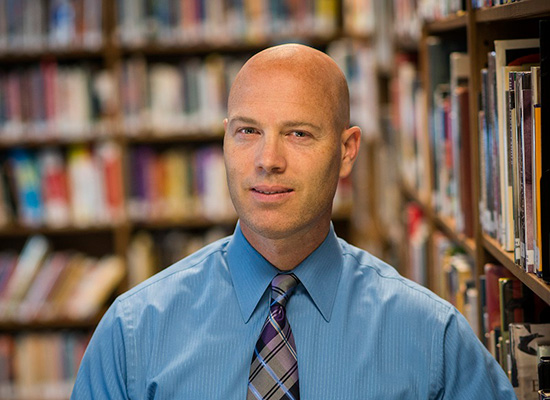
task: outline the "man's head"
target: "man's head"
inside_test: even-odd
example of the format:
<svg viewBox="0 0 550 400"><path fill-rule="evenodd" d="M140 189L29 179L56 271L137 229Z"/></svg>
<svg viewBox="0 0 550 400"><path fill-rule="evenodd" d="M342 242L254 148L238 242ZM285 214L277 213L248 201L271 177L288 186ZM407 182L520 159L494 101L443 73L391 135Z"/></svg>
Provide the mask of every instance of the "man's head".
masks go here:
<svg viewBox="0 0 550 400"><path fill-rule="evenodd" d="M334 61L324 53L303 45L283 45L270 48L255 55L243 66L231 88L228 104L228 117L224 122L225 129L224 150L230 192L245 234L271 239L303 237L309 233L328 230L332 208L332 203L339 177L347 176L350 172L359 147L360 130L356 127L349 128L349 94L345 77Z"/></svg>

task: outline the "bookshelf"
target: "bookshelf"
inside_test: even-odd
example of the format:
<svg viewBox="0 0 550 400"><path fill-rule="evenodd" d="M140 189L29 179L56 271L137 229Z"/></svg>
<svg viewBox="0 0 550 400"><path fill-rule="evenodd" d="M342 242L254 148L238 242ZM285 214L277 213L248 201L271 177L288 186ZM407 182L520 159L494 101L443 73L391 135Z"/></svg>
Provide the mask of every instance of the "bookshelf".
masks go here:
<svg viewBox="0 0 550 400"><path fill-rule="evenodd" d="M533 203L533 220L536 224L536 208L543 214L548 203L529 199L526 194L531 191L530 182L523 169L530 170L531 166L516 167L521 164L515 157L519 154L524 158L539 157L534 150L539 146L547 146L542 138L532 150L524 135L537 138L529 120L522 120L527 113L520 102L526 90L535 90L525 81L538 72L530 67L538 64L539 45L527 40L533 38L548 41L548 37L539 35L539 21L550 19L550 2L542 0L522 0L488 7L488 1L468 1L464 10L434 19L410 16L410 20L421 19L417 32L408 32L396 42L397 61L392 81L394 92L391 102L396 116L386 134L398 136L398 146L391 148L400 155L399 184L402 208L414 203L426 224L424 240L420 241L409 232L403 234L404 249L401 254L401 272L411 277L417 277L420 263L427 269L427 286L446 297L440 279L449 279L449 255L457 251L468 255L469 277L460 284L474 297L468 298L467 291L459 291L468 301L475 301L477 312L466 316L496 358L495 348L505 348L506 342L495 343L495 332L482 330L487 314L485 289L493 266L504 266L506 279L519 280L518 290L524 293L522 299L534 297L550 306L550 284L535 273L542 262L536 258L537 248L530 257L528 243L533 243L544 230L534 233L534 240L527 236L530 229L527 220L531 208L524 205ZM500 92L496 70L501 67L499 54L508 54L507 63L526 55L515 68L525 71L510 74L510 79L516 80L510 88L516 96L513 100L516 108L508 111L506 102L501 103L507 116L520 115L515 125L500 127L501 106L498 102L506 87ZM450 54L455 52L454 60L464 59L468 61L463 80L453 89L443 85L453 85L453 59ZM413 10L412 2L401 0L394 3L400 12ZM540 313L537 320L519 320L515 322L549 323L547 317ZM546 74L541 81L541 92L547 92L549 84ZM447 57L447 75L443 81L440 73L446 68L440 53ZM468 100L464 105L452 97L453 93ZM466 229L460 218L469 219L472 229ZM460 77L459 63L455 61L455 76ZM420 114L429 117L425 122L415 117ZM465 199L469 201L469 206L459 210ZM547 130L546 122L542 122L542 133ZM466 185L460 181L462 176L467 176ZM517 175L520 183L511 182ZM459 122L455 131L454 118ZM453 111L453 99L458 108Z"/></svg>
<svg viewBox="0 0 550 400"><path fill-rule="evenodd" d="M105 255L113 255L123 264L126 272L94 315L78 318L61 313L55 318L23 320L0 318L0 369L10 366L14 359L33 360L29 348L73 346L75 360L79 360L89 336L114 297L148 276L208 242L232 232L237 220L226 193L214 191L182 195L183 186L174 194L160 176L176 181L183 176L169 173L179 166L187 175L187 189L226 186L220 155L222 149L224 104L232 77L250 55L268 46L287 41L298 41L322 49L343 37L340 0L305 2L293 10L280 9L274 24L263 24L270 12L267 1L218 9L222 2L199 2L208 6L201 18L191 21L171 18L166 8L181 2L158 1L151 15L132 15L134 1L62 0L58 2L41 0L36 2L0 2L0 7L20 7L0 11L0 171L0 257L21 253L29 239L39 236L47 240L50 251L56 254L75 253L98 260ZM69 398L72 376L57 377L58 382L44 381L41 373L10 370L13 381L0 381L0 398ZM43 158L55 159L57 179L62 179L67 193L56 195L54 203L33 204L24 222L23 199L31 195L38 199L45 184ZM352 189L350 182L343 182L333 220L337 233L351 241L355 233L351 227L355 210L351 203ZM29 179L17 180L13 160L16 156L25 161L24 170L31 175L34 186L20 189ZM90 191L90 177L100 174L101 187ZM36 105L28 94L36 92L34 84L43 89ZM181 91L174 91L167 82L179 82ZM4 24L4 15L15 16L22 17ZM223 212L208 212L214 202ZM31 29L30 20L37 18L42 22ZM2 97L5 88L11 89L9 97ZM136 34L132 29L139 26L145 28ZM67 12L72 3L76 13ZM143 158L148 160L149 166L143 167ZM200 97L197 105L191 101ZM79 365L69 365L67 371Z"/></svg>

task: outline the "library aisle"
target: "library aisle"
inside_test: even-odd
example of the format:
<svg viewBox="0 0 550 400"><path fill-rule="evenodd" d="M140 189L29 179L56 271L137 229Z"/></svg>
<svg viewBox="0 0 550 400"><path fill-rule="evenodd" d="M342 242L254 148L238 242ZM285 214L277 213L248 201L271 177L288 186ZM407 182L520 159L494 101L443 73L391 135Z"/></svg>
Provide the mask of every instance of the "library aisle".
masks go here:
<svg viewBox="0 0 550 400"><path fill-rule="evenodd" d="M550 159L549 113L542 112L543 104L550 104L550 2L543 0L442 0L335 0L242 2L191 0L58 0L12 1L0 1L0 399L68 400L82 355L97 323L116 296L208 243L232 233L237 219L226 186L222 147L223 123L230 84L245 61L259 50L278 43L301 42L326 52L342 67L350 87L352 124L362 127L362 150L351 179L340 180L332 220L338 235L396 267L401 274L424 285L456 306L509 376L519 399L538 399L538 360L550 352L550 207ZM527 335L532 335L528 352L521 350Z"/></svg>

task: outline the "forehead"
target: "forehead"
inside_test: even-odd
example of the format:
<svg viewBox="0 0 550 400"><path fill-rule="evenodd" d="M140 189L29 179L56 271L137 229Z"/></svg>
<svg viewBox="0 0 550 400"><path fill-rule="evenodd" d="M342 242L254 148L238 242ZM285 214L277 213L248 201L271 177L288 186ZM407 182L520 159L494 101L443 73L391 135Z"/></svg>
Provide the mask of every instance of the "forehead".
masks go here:
<svg viewBox="0 0 550 400"><path fill-rule="evenodd" d="M275 115L281 113L302 114L314 119L331 119L330 96L323 81L314 79L310 76L295 73L274 68L274 69L263 69L249 72L238 80L232 89L232 93L228 105L229 117L236 113L240 115L247 112L258 112Z"/></svg>

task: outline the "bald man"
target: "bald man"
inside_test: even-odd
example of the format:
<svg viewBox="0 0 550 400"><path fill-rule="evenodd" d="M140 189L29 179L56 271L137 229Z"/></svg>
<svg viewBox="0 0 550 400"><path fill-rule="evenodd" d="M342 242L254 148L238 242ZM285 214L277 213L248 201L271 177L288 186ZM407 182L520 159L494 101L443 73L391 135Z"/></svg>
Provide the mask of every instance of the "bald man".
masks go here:
<svg viewBox="0 0 550 400"><path fill-rule="evenodd" d="M326 54L302 45L284 45L263 50L248 61L237 76L230 92L225 128L224 151L229 190L240 220L233 235L210 245L175 264L117 298L95 331L80 368L71 399L236 399L512 399L516 397L502 369L487 352L456 309L430 292L398 275L392 267L336 237L331 222L332 203L339 178L349 175L359 150L360 128L349 126L349 94L344 75Z"/></svg>

